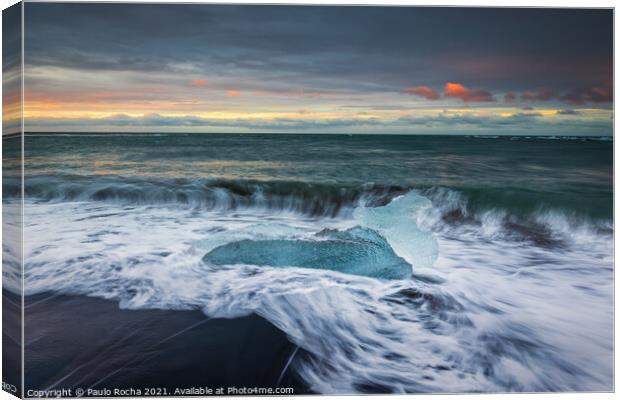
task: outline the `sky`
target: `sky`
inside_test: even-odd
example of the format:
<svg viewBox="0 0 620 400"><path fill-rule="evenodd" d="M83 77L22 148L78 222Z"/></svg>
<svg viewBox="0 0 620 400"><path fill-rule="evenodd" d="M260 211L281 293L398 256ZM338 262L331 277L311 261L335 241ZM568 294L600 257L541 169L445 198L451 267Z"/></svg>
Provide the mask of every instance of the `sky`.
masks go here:
<svg viewBox="0 0 620 400"><path fill-rule="evenodd" d="M26 131L67 132L210 132L353 133L537 135L611 135L613 122L613 18L611 10L297 6L268 6L160 4L25 3L24 111Z"/></svg>

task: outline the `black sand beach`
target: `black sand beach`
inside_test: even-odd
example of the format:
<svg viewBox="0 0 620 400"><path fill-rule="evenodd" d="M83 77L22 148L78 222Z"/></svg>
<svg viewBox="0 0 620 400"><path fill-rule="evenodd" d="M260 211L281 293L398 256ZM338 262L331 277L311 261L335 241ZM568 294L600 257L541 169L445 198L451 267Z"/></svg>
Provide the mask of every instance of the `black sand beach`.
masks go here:
<svg viewBox="0 0 620 400"><path fill-rule="evenodd" d="M95 395L111 395L103 389L139 389L145 394L144 389L159 389L173 396L176 389L183 390L183 395L205 395L191 392L193 388L260 388L293 387L295 394L308 392L287 365L296 348L283 333L257 315L236 319L209 319L201 311L121 310L115 302L85 297L75 297L46 294L26 298L25 360L26 368L26 390L37 390L90 388L100 390Z"/></svg>
<svg viewBox="0 0 620 400"><path fill-rule="evenodd" d="M2 344L3 346L2 359L4 389L14 394L21 392L21 374L20 370L21 364L21 346L20 348L21 336L20 320L21 318L21 299L7 291L3 290L2 308L3 312L2 319Z"/></svg>

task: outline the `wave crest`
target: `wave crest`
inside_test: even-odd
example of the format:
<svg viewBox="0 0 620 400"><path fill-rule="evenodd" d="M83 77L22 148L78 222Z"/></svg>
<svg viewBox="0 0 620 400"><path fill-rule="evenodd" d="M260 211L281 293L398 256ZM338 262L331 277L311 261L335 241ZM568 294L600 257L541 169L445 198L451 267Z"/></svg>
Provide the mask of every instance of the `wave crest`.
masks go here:
<svg viewBox="0 0 620 400"><path fill-rule="evenodd" d="M236 181L205 179L156 179L113 176L94 177L90 176L55 176L25 177L25 195L27 199L49 202L76 201L95 201L137 205L164 204L184 205L195 208L212 209L261 208L267 209L296 212L314 216L336 217L342 213L350 212L354 207L361 203L373 206L384 205L397 195L405 193L407 188L395 186L370 184L366 185L346 186L312 183L280 181ZM8 178L2 183L5 196L16 198L21 194L19 179Z"/></svg>

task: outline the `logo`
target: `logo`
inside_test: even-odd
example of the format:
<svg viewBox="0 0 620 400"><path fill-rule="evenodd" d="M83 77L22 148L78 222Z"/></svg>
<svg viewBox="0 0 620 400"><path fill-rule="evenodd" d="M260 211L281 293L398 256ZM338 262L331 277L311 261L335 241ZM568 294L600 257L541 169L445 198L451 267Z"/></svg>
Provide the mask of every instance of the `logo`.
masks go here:
<svg viewBox="0 0 620 400"><path fill-rule="evenodd" d="M17 387L14 385L4 382L2 382L2 386L3 390L8 391L12 393L16 393L17 391Z"/></svg>

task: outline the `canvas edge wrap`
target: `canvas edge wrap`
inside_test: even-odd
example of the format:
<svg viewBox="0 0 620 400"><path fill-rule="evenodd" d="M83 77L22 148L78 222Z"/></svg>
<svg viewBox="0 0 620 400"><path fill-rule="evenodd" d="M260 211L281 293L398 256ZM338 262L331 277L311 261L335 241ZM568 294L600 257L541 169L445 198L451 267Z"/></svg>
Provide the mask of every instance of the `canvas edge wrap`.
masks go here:
<svg viewBox="0 0 620 400"><path fill-rule="evenodd" d="M3 101L2 153L3 159L3 188L7 188L6 184L8 180L15 180L19 182L20 193L16 196L17 200L7 201L9 194L3 189L3 205L2 209L3 219L2 273L3 277L2 304L2 337L3 351L2 358L3 382L2 389L15 396L23 398L24 367L23 362L24 329L23 284L23 178L24 166L23 157L24 153L23 126L23 1L3 10L3 41L2 45L3 57L2 73Z"/></svg>

